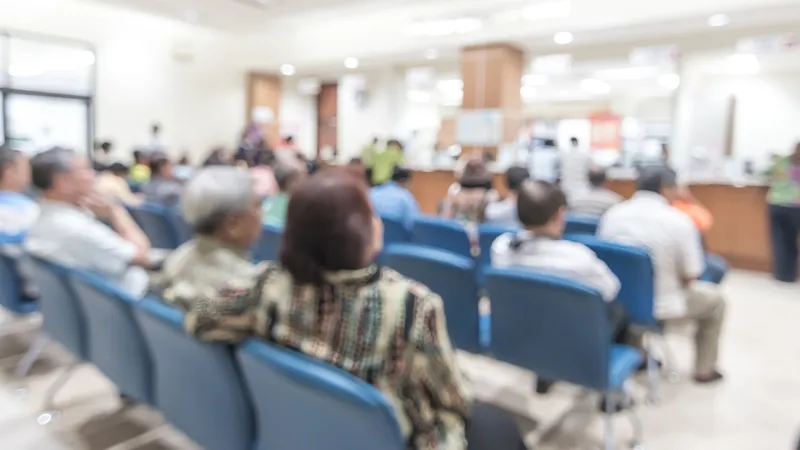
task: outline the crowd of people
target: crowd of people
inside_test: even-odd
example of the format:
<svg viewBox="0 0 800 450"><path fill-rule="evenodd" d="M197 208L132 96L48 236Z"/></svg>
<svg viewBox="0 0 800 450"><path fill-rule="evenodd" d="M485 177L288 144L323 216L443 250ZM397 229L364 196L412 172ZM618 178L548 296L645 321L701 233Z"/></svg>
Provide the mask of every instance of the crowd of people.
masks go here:
<svg viewBox="0 0 800 450"><path fill-rule="evenodd" d="M257 129L244 134L240 167L217 160L198 169L172 162L164 152L137 152L135 167L95 161L65 148L53 148L31 157L9 148L0 149L0 233L3 251L19 259L19 273L25 278L24 253L107 276L137 298L152 292L186 313L185 328L198 339L235 344L249 337L263 338L344 369L380 389L390 401L411 449L496 448L499 434L514 434L512 450L525 449L512 420L502 410L474 401L458 367L447 331L441 297L421 284L374 263L383 245L382 217L398 218L410 229L421 210L408 188L413 173L402 166L402 147L395 140L388 149L367 154L371 160L314 172L296 151L273 152L260 145ZM616 340L643 347L615 301L621 284L605 263L583 244L563 239L567 213L591 214L599 219L599 238L648 248L652 256L655 272L655 315L661 322L692 321L697 325L694 379L699 384L721 380L717 358L726 305L718 283L703 281L707 261L701 233L710 225L710 213L678 186L676 173L666 165L642 168L637 181L637 191L629 201L608 190L603 169L586 168L585 189L571 188L568 196L558 183L533 178L526 167L510 167L505 174L508 193L504 199L493 189L493 177L483 160L469 160L442 202L440 215L463 222L469 230L481 223L503 224L519 229L502 235L491 245L491 265L523 268L572 279L597 290L608 303ZM124 206L144 202L179 208L195 237L172 252L154 248ZM260 238L264 224L284 229L278 262L254 263L247 253ZM21 296L34 300L37 292L27 282ZM38 202L26 195L33 184ZM177 175L179 166L186 166L185 177Z"/></svg>

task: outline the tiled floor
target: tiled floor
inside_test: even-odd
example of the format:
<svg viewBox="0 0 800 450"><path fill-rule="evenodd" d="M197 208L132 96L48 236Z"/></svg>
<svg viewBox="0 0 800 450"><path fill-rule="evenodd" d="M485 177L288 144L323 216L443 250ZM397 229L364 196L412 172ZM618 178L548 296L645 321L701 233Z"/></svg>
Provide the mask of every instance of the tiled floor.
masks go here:
<svg viewBox="0 0 800 450"><path fill-rule="evenodd" d="M780 285L761 274L734 272L724 283L729 302L728 316L724 332L721 366L727 377L723 383L712 387L695 386L688 378L691 359L690 330L680 330L668 337L682 376L677 384L662 383L660 403L652 407L638 401L638 412L644 426L645 448L649 450L789 450L800 436L800 285ZM122 408L112 385L94 368L84 364L59 394L56 402L62 409L61 416L44 426L36 422L47 387L61 372L70 359L55 347L49 347L28 378L29 391L26 397L15 395L11 372L38 325L34 320L11 324L18 333L0 338L0 449L7 450L150 450L195 449L195 445L164 423L159 414L144 407ZM596 412L597 396L560 384L547 397L533 394L533 376L529 373L479 357L462 354L462 361L479 397L499 404L518 414L531 448L542 450L579 450L600 448L603 430L602 416ZM617 418L618 448L625 448L633 432L624 414ZM634 389L643 397L642 380L638 380Z"/></svg>

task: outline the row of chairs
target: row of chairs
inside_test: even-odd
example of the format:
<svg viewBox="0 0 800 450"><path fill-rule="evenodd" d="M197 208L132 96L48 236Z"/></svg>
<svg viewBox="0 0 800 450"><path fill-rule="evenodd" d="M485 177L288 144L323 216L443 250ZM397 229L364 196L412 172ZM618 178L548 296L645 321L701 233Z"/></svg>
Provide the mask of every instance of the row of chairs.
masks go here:
<svg viewBox="0 0 800 450"><path fill-rule="evenodd" d="M92 363L118 387L120 393L161 411L169 422L207 450L282 450L367 449L380 448L402 450L405 446L392 406L377 389L349 374L295 352L258 340L248 341L235 348L227 345L202 342L186 334L183 328L183 313L155 297L136 300L102 277L31 257L32 276L42 295L37 304L43 316L42 332L23 359L26 372L47 342L57 342L75 356L75 360L49 389L40 423L48 423L56 414L53 398L82 361ZM2 261L2 271L15 272ZM3 286L4 297L10 292Z"/></svg>

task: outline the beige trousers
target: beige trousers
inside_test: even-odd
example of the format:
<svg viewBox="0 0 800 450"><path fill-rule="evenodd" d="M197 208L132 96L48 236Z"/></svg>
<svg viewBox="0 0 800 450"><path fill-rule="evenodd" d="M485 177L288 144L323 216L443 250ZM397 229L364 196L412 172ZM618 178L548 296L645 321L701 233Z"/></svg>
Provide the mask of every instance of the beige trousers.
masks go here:
<svg viewBox="0 0 800 450"><path fill-rule="evenodd" d="M687 290L687 312L685 316L668 320L667 323L691 321L696 323L697 328L695 336L696 357L695 364L695 374L708 374L717 369L719 342L726 306L719 285L701 281L693 281Z"/></svg>

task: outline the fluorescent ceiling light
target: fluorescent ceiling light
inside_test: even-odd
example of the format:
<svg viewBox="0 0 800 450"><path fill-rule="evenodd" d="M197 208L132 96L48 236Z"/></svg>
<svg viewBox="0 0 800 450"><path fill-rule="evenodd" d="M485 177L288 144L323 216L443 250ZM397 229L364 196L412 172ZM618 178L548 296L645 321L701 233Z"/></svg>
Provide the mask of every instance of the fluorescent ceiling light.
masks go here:
<svg viewBox="0 0 800 450"><path fill-rule="evenodd" d="M571 6L571 0L557 0L555 1L542 1L523 9L521 12L521 16L527 20L532 21L536 21L569 17Z"/></svg>
<svg viewBox="0 0 800 450"><path fill-rule="evenodd" d="M435 49L430 49L426 50L424 55L426 59L430 60L434 60L438 58L439 55L437 50Z"/></svg>
<svg viewBox="0 0 800 450"><path fill-rule="evenodd" d="M548 80L548 76L541 74L529 74L523 76L521 81L523 85L528 86L539 86L547 84Z"/></svg>
<svg viewBox="0 0 800 450"><path fill-rule="evenodd" d="M11 77L31 77L41 75L47 71L43 68L35 66L26 66L18 64L11 64L9 68L8 72Z"/></svg>
<svg viewBox="0 0 800 450"><path fill-rule="evenodd" d="M431 94L427 92L419 90L409 90L406 95L408 100L412 102L421 103L429 103L432 98Z"/></svg>
<svg viewBox="0 0 800 450"><path fill-rule="evenodd" d="M411 25L407 30L409 34L419 36L443 36L455 34L462 34L477 31L481 29L483 24L481 20L476 18L459 18L455 19L435 20L430 21L420 22Z"/></svg>
<svg viewBox="0 0 800 450"><path fill-rule="evenodd" d="M569 32L559 32L554 34L553 41L557 44L563 45L571 43L573 40L573 34Z"/></svg>
<svg viewBox="0 0 800 450"><path fill-rule="evenodd" d="M649 78L656 76L658 71L655 67L649 66L645 66L641 67L628 67L611 69L607 69L596 71L594 75L597 78L613 80L632 80Z"/></svg>
<svg viewBox="0 0 800 450"><path fill-rule="evenodd" d="M359 61L357 58L353 57L347 57L344 61L344 66L349 69L356 69L359 65Z"/></svg>
<svg viewBox="0 0 800 450"><path fill-rule="evenodd" d="M663 87L670 90L674 90L678 88L680 84L680 76L674 73L670 73L668 74L664 74L659 76L658 83Z"/></svg>
<svg viewBox="0 0 800 450"><path fill-rule="evenodd" d="M611 88L609 84L601 80L590 78L581 81L580 85L583 90L590 93L597 94L606 94L610 92Z"/></svg>
<svg viewBox="0 0 800 450"><path fill-rule="evenodd" d="M289 64L282 64L280 68L281 73L286 76L291 76L295 74L295 68L293 65Z"/></svg>
<svg viewBox="0 0 800 450"><path fill-rule="evenodd" d="M712 27L719 27L724 26L729 24L729 17L725 14L715 14L710 16L708 20L708 25Z"/></svg>
<svg viewBox="0 0 800 450"><path fill-rule="evenodd" d="M728 59L728 69L732 72L738 74L754 74L759 72L760 68L760 64L758 59L754 54L746 53L738 53L730 56Z"/></svg>
<svg viewBox="0 0 800 450"><path fill-rule="evenodd" d="M535 96L537 93L537 88L532 86L522 86L520 89L520 95L524 98L529 98Z"/></svg>

